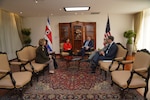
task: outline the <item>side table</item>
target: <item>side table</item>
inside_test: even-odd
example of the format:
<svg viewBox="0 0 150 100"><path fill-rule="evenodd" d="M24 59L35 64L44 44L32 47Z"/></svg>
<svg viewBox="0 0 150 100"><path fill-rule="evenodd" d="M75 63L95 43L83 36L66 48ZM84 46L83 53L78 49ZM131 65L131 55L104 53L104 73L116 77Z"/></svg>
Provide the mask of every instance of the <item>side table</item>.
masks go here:
<svg viewBox="0 0 150 100"><path fill-rule="evenodd" d="M66 60L67 70L70 66L71 68L70 63L73 62L74 62L73 67L78 67L78 71L80 67L80 63L81 57L76 57L70 56L66 56L64 59Z"/></svg>

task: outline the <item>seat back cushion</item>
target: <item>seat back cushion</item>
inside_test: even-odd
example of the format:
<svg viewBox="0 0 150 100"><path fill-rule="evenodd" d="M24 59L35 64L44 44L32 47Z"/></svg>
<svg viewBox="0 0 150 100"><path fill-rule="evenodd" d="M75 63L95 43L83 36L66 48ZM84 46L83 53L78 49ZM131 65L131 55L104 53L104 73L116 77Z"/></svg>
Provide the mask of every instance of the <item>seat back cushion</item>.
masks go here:
<svg viewBox="0 0 150 100"><path fill-rule="evenodd" d="M116 56L117 57L126 57L127 55L127 50L122 44L118 43L117 42L118 50Z"/></svg>
<svg viewBox="0 0 150 100"><path fill-rule="evenodd" d="M9 72L10 71L9 62L8 62L8 58L6 53L0 53L0 78L3 77L6 73L5 72ZM3 73L4 72L4 73Z"/></svg>
<svg viewBox="0 0 150 100"><path fill-rule="evenodd" d="M34 46L29 45L31 46L26 46L21 49L17 51L16 52L18 59L21 59L19 60L24 59L31 60L35 58L36 56L36 47Z"/></svg>
<svg viewBox="0 0 150 100"><path fill-rule="evenodd" d="M134 69L143 68L145 67L148 68L150 64L150 54L146 53L147 52L139 51L141 52L137 52L135 55L135 59L133 65L133 67Z"/></svg>

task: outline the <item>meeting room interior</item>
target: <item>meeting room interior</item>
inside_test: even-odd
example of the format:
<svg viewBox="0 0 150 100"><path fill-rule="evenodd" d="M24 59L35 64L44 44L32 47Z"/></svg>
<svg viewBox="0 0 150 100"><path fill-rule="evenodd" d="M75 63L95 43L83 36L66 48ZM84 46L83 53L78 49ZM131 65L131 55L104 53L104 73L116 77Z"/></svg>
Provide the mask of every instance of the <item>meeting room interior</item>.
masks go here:
<svg viewBox="0 0 150 100"><path fill-rule="evenodd" d="M8 0L0 0L0 100L150 100L150 85L149 81L150 71L150 27L150 0L74 0ZM105 45L104 40L112 39L112 43L107 43L111 46L113 42L118 47L115 56L111 59L98 59L97 65L92 64L95 61L89 57L95 53L99 53L99 56L105 56L108 54L101 55L100 52L106 50L102 49ZM45 48L40 43L41 38L47 41L47 56L49 60L49 63L40 63L36 61L40 46L42 47L41 52L44 52ZM64 46L64 45L68 38L71 45L71 53L66 52ZM88 51L84 44L88 37L90 37L92 42L92 47L88 46ZM91 72L92 65L96 66L95 72ZM81 51L84 47L85 53L84 57L82 56ZM54 66L54 72L50 73L51 66ZM114 39L110 38L108 37L113 35ZM108 49L112 47L108 47Z"/></svg>

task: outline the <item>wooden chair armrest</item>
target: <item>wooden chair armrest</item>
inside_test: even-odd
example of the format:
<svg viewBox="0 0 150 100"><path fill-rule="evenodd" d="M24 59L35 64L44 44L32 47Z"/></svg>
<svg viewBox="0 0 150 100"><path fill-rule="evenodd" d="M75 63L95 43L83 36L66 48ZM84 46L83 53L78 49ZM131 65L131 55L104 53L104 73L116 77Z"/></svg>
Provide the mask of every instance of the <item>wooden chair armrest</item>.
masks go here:
<svg viewBox="0 0 150 100"><path fill-rule="evenodd" d="M28 62L30 60L26 59L20 59L21 62Z"/></svg>
<svg viewBox="0 0 150 100"><path fill-rule="evenodd" d="M133 60L125 60L120 62L122 64L129 64L133 63Z"/></svg>
<svg viewBox="0 0 150 100"><path fill-rule="evenodd" d="M136 72L147 72L148 68L138 68L133 70Z"/></svg>
<svg viewBox="0 0 150 100"><path fill-rule="evenodd" d="M116 61L120 61L124 60L124 57L118 57L113 59Z"/></svg>
<svg viewBox="0 0 150 100"><path fill-rule="evenodd" d="M21 65L22 63L23 62L11 61L10 64L13 65Z"/></svg>
<svg viewBox="0 0 150 100"><path fill-rule="evenodd" d="M8 73L10 71L6 70L0 69L0 73L4 74L2 73Z"/></svg>

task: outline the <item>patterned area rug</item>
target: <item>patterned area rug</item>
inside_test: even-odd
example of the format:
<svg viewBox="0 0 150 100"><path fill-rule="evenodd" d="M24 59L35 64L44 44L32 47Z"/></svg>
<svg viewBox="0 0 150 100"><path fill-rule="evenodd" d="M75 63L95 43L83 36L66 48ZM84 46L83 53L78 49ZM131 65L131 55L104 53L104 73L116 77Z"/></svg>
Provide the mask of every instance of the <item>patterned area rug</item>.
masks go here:
<svg viewBox="0 0 150 100"><path fill-rule="evenodd" d="M133 90L126 91L123 99L121 98L120 97L120 92L118 87L114 85L115 86L111 86L110 83L111 82L108 78L105 82L103 79L103 75L100 74L98 70L97 71L96 73L92 74L90 72L90 68L89 68L87 63L83 62L80 64L80 68L78 71L77 65L75 66L74 65L75 62L71 62L70 66L74 66L74 67L69 67L67 70L66 63L63 61L59 60L57 61L60 68L56 69L55 74L49 74L47 70L43 76L42 73L39 77L39 81L37 83L36 79L33 79L33 84L32 88L29 84L25 89L25 90L23 94L23 99L26 100L143 100L143 98L137 91ZM0 98L2 100L21 100L18 95L14 95L12 92L14 91L10 91L8 94Z"/></svg>

